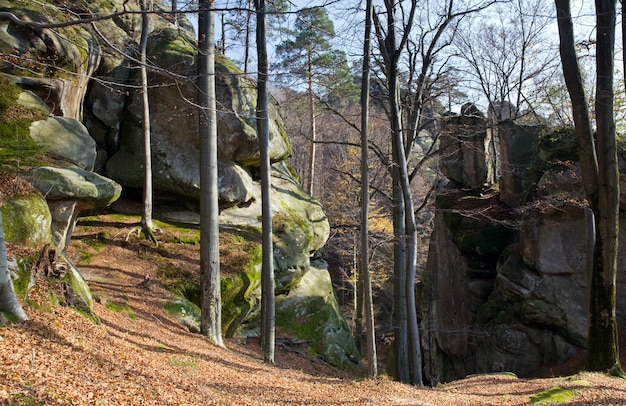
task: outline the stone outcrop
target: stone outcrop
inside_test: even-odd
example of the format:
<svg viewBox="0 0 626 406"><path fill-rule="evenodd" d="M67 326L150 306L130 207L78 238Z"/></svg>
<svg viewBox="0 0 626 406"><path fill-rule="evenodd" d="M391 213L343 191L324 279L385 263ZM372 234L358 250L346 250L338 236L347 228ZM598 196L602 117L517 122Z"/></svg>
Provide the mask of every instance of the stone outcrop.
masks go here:
<svg viewBox="0 0 626 406"><path fill-rule="evenodd" d="M69 169L50 167L38 167L30 171L29 176L31 183L40 193L46 197L52 218L51 229L53 245L63 252L69 245L71 237L78 215L82 212L108 206L119 198L122 188L114 181L90 171L78 168Z"/></svg>
<svg viewBox="0 0 626 406"><path fill-rule="evenodd" d="M461 378L470 374L509 371L522 376L532 375L542 365L566 362L586 346L590 278L593 252L593 216L585 203L574 135L571 131L547 129L543 126L530 126L506 119L497 126L502 164L499 188L468 189L464 187L441 190L436 203L436 211L421 299L422 325L426 375L432 382L443 382ZM618 295L617 315L620 325L626 324L626 299ZM626 274L618 272L618 286L626 281ZM626 254L620 249L620 264L626 263Z"/></svg>
<svg viewBox="0 0 626 406"><path fill-rule="evenodd" d="M440 145L441 153L439 159L439 168L446 177L460 187L472 188L481 187L486 183L493 184L495 175L494 168L492 132L488 131L487 120L482 113L472 104L465 104L462 109L461 115L451 115L444 118L443 122L444 128L440 136Z"/></svg>
<svg viewBox="0 0 626 406"><path fill-rule="evenodd" d="M140 189L143 181L141 92L138 88L137 46L141 29L141 13L130 13L99 21L92 25L79 25L57 30L20 27L8 20L0 20L0 46L19 57L26 54L49 63L26 74L10 64L2 65L3 74L24 90L23 103L34 103L52 116L31 126L31 136L59 162L60 168L39 168L31 172L30 179L47 199L52 215L52 241L61 252L66 248L76 219L82 210L105 206L120 196L120 188ZM303 338L313 340L320 355L343 366L358 365L358 353L333 294L325 264L316 254L329 237L329 224L321 205L306 194L284 161L292 152L276 103L270 103L270 158L273 164L272 172L277 294L290 298L283 303L309 303L303 306L326 316L313 318L322 330L310 329ZM192 25L182 16L177 27L160 14L151 14L148 43L153 181L155 197L172 195L188 209L199 206L199 148L198 135L199 111L196 105L196 45ZM255 83L225 58L218 56L216 63L216 86L218 103L219 195L223 228L246 229L253 240L259 237L261 215L259 170L260 160L255 118L256 100ZM229 321L229 334L235 334L257 323L259 307L258 276L261 264L253 264L247 274L243 269L229 296L243 299L228 305L233 315ZM0 8L7 9L23 20L49 22L48 17L35 4L28 10L5 0L0 0ZM115 0L90 6L105 13L123 9L139 11L137 3ZM196 212L175 213L193 221ZM305 281L316 280L315 291ZM289 312L289 306L281 305L281 311ZM284 316L285 323L296 322Z"/></svg>

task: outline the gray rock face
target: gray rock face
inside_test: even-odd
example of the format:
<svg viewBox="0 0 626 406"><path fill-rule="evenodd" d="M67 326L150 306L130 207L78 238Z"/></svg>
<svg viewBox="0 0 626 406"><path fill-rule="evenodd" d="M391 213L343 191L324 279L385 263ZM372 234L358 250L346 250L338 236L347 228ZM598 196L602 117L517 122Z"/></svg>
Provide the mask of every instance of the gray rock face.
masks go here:
<svg viewBox="0 0 626 406"><path fill-rule="evenodd" d="M442 152L439 159L439 168L445 176L459 186L470 188L482 187L486 183L494 183L494 173L491 155L492 143L491 132L487 131L487 121L482 113L472 105L467 105L460 116L449 116L444 121L445 129L440 136L440 145Z"/></svg>
<svg viewBox="0 0 626 406"><path fill-rule="evenodd" d="M32 170L29 175L30 181L36 189L46 197L52 216L51 228L53 245L61 251L65 250L69 244L78 214L83 211L107 206L119 198L122 189L120 185L109 179L90 171L76 168L70 169L47 167L40 167Z"/></svg>
<svg viewBox="0 0 626 406"><path fill-rule="evenodd" d="M47 198L52 218L52 239L57 249L63 251L69 242L75 221L81 210L107 205L119 196L120 186L139 189L143 181L141 94L137 87L139 75L134 58L141 29L140 13L130 13L87 26L70 27L72 42L50 30L18 29L9 22L0 20L0 46L21 54L28 52L35 56L55 55L59 66L50 63L50 72L39 72L28 77L18 70L7 68L6 72L16 84L40 97L53 117L32 125L32 136L55 157L68 162L68 169L40 168L31 173L33 182ZM185 18L180 18L180 26L176 27L158 14L151 14L148 44L149 71L153 177L154 193L173 193L191 206L197 203L199 192L199 150L198 133L199 111L195 105L196 49L193 28ZM320 344L320 354L330 361L345 365L352 362L357 353L348 328L342 319L328 282L328 273L323 266L311 266L312 257L325 243L329 234L329 224L321 205L306 195L283 161L292 153L277 106L270 104L270 157L274 169L272 175L276 243L275 247L277 292L292 296L298 288L304 297L311 286L300 287L301 280L323 281L324 297L314 302L317 310L329 316L318 320L323 331L309 331ZM218 102L219 194L222 222L225 226L240 225L253 228L260 226L259 151L255 118L256 100L255 83L224 58L218 56L216 63L216 86ZM12 1L0 0L0 7L13 10L19 18L48 21L45 15L19 9ZM92 6L139 11L137 3L115 0ZM112 180L95 174L92 170L108 175ZM256 298L251 296L245 299L255 302Z"/></svg>
<svg viewBox="0 0 626 406"><path fill-rule="evenodd" d="M74 119L63 117L50 117L46 120L33 122L30 128L30 135L33 140L44 147L49 154L57 158L68 161L77 166L89 170L93 170L96 156L96 144L84 125L78 121Z"/></svg>
<svg viewBox="0 0 626 406"><path fill-rule="evenodd" d="M508 371L524 376L531 374L542 365L566 362L586 346L588 322L589 290L593 251L593 215L586 206L577 155L576 143L571 132L562 129L543 134L546 129L541 126L524 126L507 119L498 126L502 164L499 192L482 190L479 195L468 190L453 189L439 194L421 301L425 371L433 382L443 382L461 378L469 374ZM618 324L626 324L626 298L618 294L617 308ZM618 265L626 263L626 253L620 249ZM618 286L626 282L625 272L618 272ZM620 244L624 243L626 235L621 226Z"/></svg>
<svg viewBox="0 0 626 406"><path fill-rule="evenodd" d="M503 122L497 127L497 131L499 139L501 164L501 175L499 181L501 192L501 200L505 203L512 207L517 207L525 203L527 189L524 184L529 169L534 158L539 134L542 129L537 126L523 126L515 124L515 122L509 120Z"/></svg>
<svg viewBox="0 0 626 406"><path fill-rule="evenodd" d="M151 107L151 134L154 184L156 188L197 199L199 195L199 170L198 109L191 103L195 98L195 85L191 80L195 75L195 43L193 37L181 35L177 29L164 27L151 33L149 43L149 57L154 63L170 72L154 72L150 74L149 82L161 84L150 89L149 96ZM254 168L259 166L259 153L255 119L256 97L254 83L226 59L220 57L216 62L216 89L218 101L218 131L220 194L220 203L224 208L251 201L255 196L250 193ZM133 91L123 102L118 94L98 88L87 98L97 103L91 109L90 131L102 134L100 146L111 157L106 164L106 174L126 186L141 187L142 138L141 121L141 94ZM271 160L275 162L286 158L291 154L282 121L276 109L272 104L270 114ZM138 73L129 72L128 80L136 82ZM113 110L104 110L99 106L114 106ZM120 70L126 72L121 64Z"/></svg>

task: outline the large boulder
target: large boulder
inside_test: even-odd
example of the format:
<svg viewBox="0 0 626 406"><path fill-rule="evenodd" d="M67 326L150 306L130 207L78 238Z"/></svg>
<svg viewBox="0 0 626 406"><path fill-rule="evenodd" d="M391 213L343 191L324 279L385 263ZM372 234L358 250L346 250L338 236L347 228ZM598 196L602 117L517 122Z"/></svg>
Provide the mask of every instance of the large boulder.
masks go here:
<svg viewBox="0 0 626 406"><path fill-rule="evenodd" d="M8 19L1 19L0 24L0 46L4 52L18 58L27 54L32 62L27 69L20 69L19 65L6 62L2 63L2 72L13 75L16 84L37 94L50 106L53 114L82 121L82 114L84 95L92 75L99 63L101 52L96 33L85 23L57 29L45 28L29 29L18 25ZM8 0L0 0L0 9L7 9L23 21L31 21L43 23L58 23L56 14L43 6L26 2L18 3Z"/></svg>
<svg viewBox="0 0 626 406"><path fill-rule="evenodd" d="M2 213L3 225L6 241L14 244L27 246L33 248L38 248L46 244L51 242L51 224L52 220L49 208L45 199L40 195L32 194L30 195L6 196L1 207Z"/></svg>
<svg viewBox="0 0 626 406"><path fill-rule="evenodd" d="M105 207L117 200L121 193L121 186L112 180L87 170L75 168L69 169L50 167L38 167L30 171L29 180L38 191L46 196L53 220L51 225L53 245L62 252L67 248L78 214L82 211Z"/></svg>
<svg viewBox="0 0 626 406"><path fill-rule="evenodd" d="M48 119L34 122L30 126L30 135L36 143L44 147L47 153L56 158L68 161L72 164L84 169L93 170L96 156L96 144L84 125L80 122L74 119L62 117L49 117Z"/></svg>
<svg viewBox="0 0 626 406"><path fill-rule="evenodd" d="M66 248L77 217L81 211L106 205L119 197L120 187L140 189L143 183L142 98L136 60L141 21L138 3L120 0L88 5L90 12L109 12L125 8L132 12L83 27L60 29L79 46L69 44L64 48L64 37L51 29L35 30L5 21L0 21L0 48L21 56L29 52L37 58L54 55L49 71L25 75L7 64L1 68L15 83L39 96L53 116L31 126L32 134L48 151L64 168L40 168L29 173L31 180L47 199L52 215L53 244L62 252ZM201 111L196 104L197 50L193 28L183 15L176 26L161 13L150 14L148 42L152 169L155 200L172 195L189 208L197 207L199 194L199 125ZM273 101L270 105L270 158L273 165L272 174L277 294L288 296L299 290L309 290L311 284L299 285L313 277L325 291L322 300L312 300L308 309L328 316L315 318L325 332L311 329L309 338L323 341L317 348L326 359L347 366L356 355L349 329L342 320L322 261L317 261L318 252L329 236L329 225L321 204L306 194L284 161L292 152L277 105ZM218 54L216 63L219 193L222 229L250 229L254 243L260 233L261 201L259 173L260 160L259 143L256 132L256 84L226 59ZM260 270L255 251L250 253L248 267L230 281L235 300L225 296L229 334L235 334L258 316L258 275ZM37 11L23 9L5 0L0 0L0 6L15 12L19 18L48 22L47 18ZM89 172L92 168L110 179ZM55 14L51 3L49 14ZM154 7L164 7L156 1Z"/></svg>
<svg viewBox="0 0 626 406"><path fill-rule="evenodd" d="M152 31L149 41L149 59L164 70L152 72L148 81L159 84L150 88L149 97L151 108L151 133L154 185L158 189L198 199L199 193L199 141L198 137L199 111L191 101L195 99L196 87L193 81L197 67L195 63L196 51L194 39L173 27ZM254 83L225 58L219 56L216 61L216 94L218 101L218 132L220 195L221 206L228 207L251 201L255 196L250 192L254 168L259 166L259 152L255 118L256 96ZM96 87L95 94L88 99L98 102L92 109L90 126L94 128L93 133L103 134L104 144L99 145L112 157L106 162L106 174L125 186L140 187L143 181L141 176L143 135L141 126L142 108L141 94L133 91L127 98L125 110L119 110L121 103L119 95ZM275 106L271 104L270 115L270 159L274 162L282 160L289 156L290 149L282 121ZM103 111L99 106L113 106L118 115L117 120L111 116L112 110ZM137 81L137 74L131 74L128 80ZM120 148L113 151L112 146L117 144ZM118 136L112 135L117 130Z"/></svg>

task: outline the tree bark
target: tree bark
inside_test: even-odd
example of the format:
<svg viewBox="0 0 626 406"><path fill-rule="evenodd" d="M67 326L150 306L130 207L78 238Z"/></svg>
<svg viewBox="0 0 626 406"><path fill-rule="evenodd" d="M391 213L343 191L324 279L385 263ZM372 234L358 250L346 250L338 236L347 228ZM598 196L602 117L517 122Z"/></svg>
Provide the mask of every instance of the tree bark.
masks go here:
<svg viewBox="0 0 626 406"><path fill-rule="evenodd" d="M616 295L615 286L617 263L619 206L619 176L617 162L613 101L614 97L613 83L616 0L596 0L597 34L597 48L596 71L597 76L596 103L597 146L594 141L589 113L575 48L575 41L569 0L555 0L560 40L560 52L565 80L571 100L585 190L588 202L594 215L595 239L591 280L589 320L587 368L592 371L602 371L623 375L620 364L615 309Z"/></svg>
<svg viewBox="0 0 626 406"><path fill-rule="evenodd" d="M316 155L316 132L315 109L313 87L313 81L312 51L309 51L307 64L308 68L308 97L309 109L310 131L310 138L311 136L310 144L309 163L308 167L309 171L308 182L306 186L306 189L309 195L313 196L314 190L315 167Z"/></svg>
<svg viewBox="0 0 626 406"><path fill-rule="evenodd" d="M266 33L266 5L265 0L255 0L257 16L256 34L258 69L257 98L257 135L259 140L261 164L262 210L262 291L261 310L262 314L261 333L262 348L265 362L273 364L275 353L275 294L273 256L273 234L272 221L270 143L268 107L269 109L267 84L268 78L268 63Z"/></svg>
<svg viewBox="0 0 626 406"><path fill-rule="evenodd" d="M415 304L414 280L416 271L417 237L403 135L398 67L402 51L410 33L417 3L412 1L402 37L398 43L396 36L396 4L389 2L385 3L387 14L387 25L385 31L381 27L377 15L373 14L379 45L384 60L386 80L389 91L389 108L388 113L390 121L392 144L392 187L394 242L394 334L395 378L399 381L422 386L421 352Z"/></svg>
<svg viewBox="0 0 626 406"><path fill-rule="evenodd" d="M615 311L616 299L616 284L619 216L619 181L614 114L614 91L613 87L615 27L616 21L616 0L596 0L597 32L596 58L597 72L596 100L595 105L597 133L598 178L602 180L599 184L598 195L596 247L594 251L594 263L591 286L591 297L587 368L593 371L606 371L623 374L619 359L617 324Z"/></svg>
<svg viewBox="0 0 626 406"><path fill-rule="evenodd" d="M214 13L212 0L200 0L199 4L198 35L199 50L198 60L199 64L198 81L198 102L202 109L200 116L199 128L200 150L200 187L201 191L200 206L201 250L200 266L201 276L201 332L217 345L223 346L221 318L221 296L219 242L218 170L217 161L217 132L215 78Z"/></svg>
<svg viewBox="0 0 626 406"><path fill-rule="evenodd" d="M13 284L10 277L7 261L6 244L2 221L2 213L0 210L0 312L4 312L15 318L16 321L22 321L29 320L18 300L14 290Z"/></svg>
<svg viewBox="0 0 626 406"><path fill-rule="evenodd" d="M366 12L363 55L363 61L361 91L361 191L360 248L360 274L361 284L355 284L362 286L363 310L365 322L366 354L369 375L373 377L378 375L377 364L377 356L375 336L375 321L373 307L373 299L369 265L369 184L370 186L368 153L369 135L369 98L370 76L371 35L372 25L372 0L366 0Z"/></svg>
<svg viewBox="0 0 626 406"><path fill-rule="evenodd" d="M142 231L149 240L156 244L157 241L154 235L154 227L152 219L153 203L152 169L151 152L151 134L150 111L148 91L148 82L146 62L147 58L147 41L149 33L149 17L148 12L152 7L151 0L141 0L140 4L142 12L142 29L140 41L140 60L141 64L140 68L142 100L142 119L143 145L144 182L143 185L143 203L141 225Z"/></svg>

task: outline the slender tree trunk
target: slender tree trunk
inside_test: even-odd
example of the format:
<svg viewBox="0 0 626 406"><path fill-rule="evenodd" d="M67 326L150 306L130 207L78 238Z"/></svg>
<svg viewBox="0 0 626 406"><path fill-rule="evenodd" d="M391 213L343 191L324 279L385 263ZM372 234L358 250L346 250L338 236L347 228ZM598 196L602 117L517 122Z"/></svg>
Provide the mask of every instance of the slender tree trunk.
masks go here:
<svg viewBox="0 0 626 406"><path fill-rule="evenodd" d="M414 209L412 200L404 146L400 112L399 91L397 72L389 74L394 78L394 85L390 87L390 101L393 101L390 109L392 120L392 153L396 176L393 187L399 189L393 193L398 200L395 205L403 209L398 214L397 222L404 222L402 239L405 258L404 268L396 271L403 274L402 287L404 291L404 299L405 311L403 315L405 319L403 323L408 330L407 345L404 356L408 356L409 366L406 370L411 372L410 382L418 386L423 386L422 377L421 352L415 300L415 283L417 256L417 232L414 217Z"/></svg>
<svg viewBox="0 0 626 406"><path fill-rule="evenodd" d="M414 284L417 251L416 247L417 237L405 150L401 117L400 94L398 68L400 59L411 29L417 5L417 1L412 0L400 42L396 41L396 4L392 2L385 2L387 25L383 31L377 13L372 13L379 45L384 62L386 79L389 91L389 114L392 142L392 166L391 170L393 191L394 263L394 293L395 371L397 380L422 386L421 350L416 316ZM409 344L409 328L411 336Z"/></svg>
<svg viewBox="0 0 626 406"><path fill-rule="evenodd" d="M16 319L16 321L22 321L29 320L16 296L9 272L7 261L6 244L2 221L2 213L0 209L0 311L8 314Z"/></svg>
<svg viewBox="0 0 626 406"><path fill-rule="evenodd" d="M403 196L401 175L398 163L398 154L402 147L402 143L397 139L401 137L399 95L397 73L396 68L388 69L387 75L390 88L390 95L389 99L391 118L392 153L394 165L392 169L393 195L394 260L394 325L395 373L397 381L410 383L409 373L410 369L409 358L408 328L407 319L407 259L406 210Z"/></svg>
<svg viewBox="0 0 626 406"><path fill-rule="evenodd" d="M248 66L249 62L250 44L251 19L252 12L251 11L252 4L252 0L248 0L247 4L246 19L245 35L244 58L244 74L248 74L249 67Z"/></svg>
<svg viewBox="0 0 626 406"><path fill-rule="evenodd" d="M369 187L370 183L369 172L368 146L369 142L369 98L370 76L371 35L372 25L372 0L366 0L366 14L364 40L361 92L361 185L360 254L360 270L361 290L363 298L363 310L365 321L366 353L369 375L373 377L378 374L377 365L377 356L375 336L375 321L373 307L373 299L369 265Z"/></svg>
<svg viewBox="0 0 626 406"><path fill-rule="evenodd" d="M620 364L615 309L616 295L615 286L617 263L619 207L619 176L617 163L613 101L614 97L613 86L615 25L615 0L596 0L597 32L597 57L596 61L597 77L596 102L597 147L594 143L590 117L577 58L569 0L555 0L560 40L560 51L565 80L572 103L575 126L580 150L579 154L587 199L593 212L596 232L591 280L587 367L591 371L603 371L623 375Z"/></svg>
<svg viewBox="0 0 626 406"><path fill-rule="evenodd" d="M152 164L151 157L151 134L150 111L148 89L148 80L146 64L147 58L147 41L149 33L149 17L148 13L152 8L152 0L141 0L142 20L142 29L140 41L140 60L141 64L140 68L142 100L142 118L144 171L143 196L143 206L141 224L142 231L148 239L156 244L157 241L154 235L154 227L152 218L153 206Z"/></svg>
<svg viewBox="0 0 626 406"><path fill-rule="evenodd" d="M257 15L256 35L258 67L257 102L257 132L260 148L261 168L262 204L262 295L261 310L262 314L261 333L262 346L265 362L273 364L275 352L275 294L273 256L273 241L271 191L271 177L268 92L267 88L268 74L268 63L266 33L266 5L265 0L255 0Z"/></svg>
<svg viewBox="0 0 626 406"><path fill-rule="evenodd" d="M177 5L177 0L172 0L171 3L171 13L173 20L174 25L177 27L179 26L178 20Z"/></svg>
<svg viewBox="0 0 626 406"><path fill-rule="evenodd" d="M217 345L223 346L221 319L221 300L219 238L218 174L217 155L217 132L215 78L214 15L213 0L200 0L199 4L198 35L199 50L198 97L198 103L202 107L199 126L200 152L200 186L201 192L200 205L201 249L200 267L201 273L201 332Z"/></svg>
<svg viewBox="0 0 626 406"><path fill-rule="evenodd" d="M218 50L222 55L226 55L226 31L225 14L221 12L220 19L221 17L221 22L220 26L221 30L221 42L220 46Z"/></svg>
<svg viewBox="0 0 626 406"><path fill-rule="evenodd" d="M308 95L310 127L310 134L311 138L310 145L309 163L308 167L309 171L308 182L306 186L306 189L309 195L313 196L314 190L315 167L316 153L316 130L315 111L313 87L312 56L312 52L308 52Z"/></svg>
<svg viewBox="0 0 626 406"><path fill-rule="evenodd" d="M594 266L591 285L591 300L587 366L590 371L607 371L624 375L619 360L617 323L615 311L619 216L619 181L614 114L614 53L616 10L616 0L596 0L597 32L596 58L597 72L596 100L595 107L597 132L598 178L602 180L599 184L596 248L594 252Z"/></svg>

